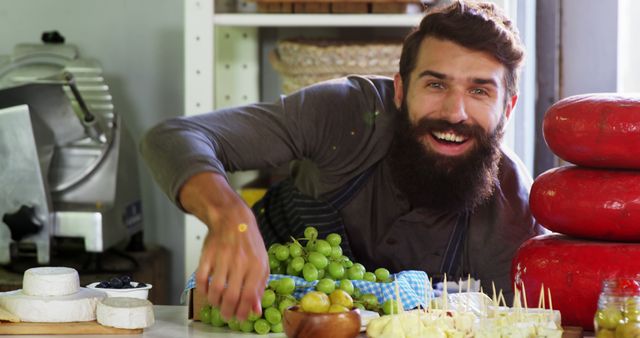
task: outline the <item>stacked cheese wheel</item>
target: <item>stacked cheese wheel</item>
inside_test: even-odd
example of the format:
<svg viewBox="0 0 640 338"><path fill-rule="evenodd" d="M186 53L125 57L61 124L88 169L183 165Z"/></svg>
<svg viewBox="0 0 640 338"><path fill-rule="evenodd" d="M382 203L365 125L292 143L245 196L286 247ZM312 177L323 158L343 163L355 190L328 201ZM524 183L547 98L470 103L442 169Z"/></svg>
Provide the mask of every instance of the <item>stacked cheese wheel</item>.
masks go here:
<svg viewBox="0 0 640 338"><path fill-rule="evenodd" d="M152 305L148 300L128 297L116 297L108 298L105 292L94 289L80 287L78 274L76 270L68 267L40 267L28 269L23 275L23 289L4 293L0 293L0 307L5 309L25 322L45 322L54 323L81 322L97 320L100 324L117 328L132 329L146 328L154 324L154 318Z"/></svg>
<svg viewBox="0 0 640 338"><path fill-rule="evenodd" d="M533 184L530 196L530 207L533 215L545 228L558 233L534 238L522 244L513 262L514 280L523 281L529 295L529 304L536 304L538 291L543 284L551 290L554 306L562 312L563 324L581 326L587 329L593 328L593 320L602 281L614 277L634 277L640 273L640 96L608 94L590 94L570 97L555 104L547 111L543 124L544 139L555 154L574 165L551 169L538 177Z"/></svg>
<svg viewBox="0 0 640 338"><path fill-rule="evenodd" d="M30 322L79 322L96 320L96 307L98 302L107 295L103 292L79 287L79 277L77 271L71 268L61 267L42 267L29 269L23 275L23 289L0 294L0 306L19 317L21 321Z"/></svg>

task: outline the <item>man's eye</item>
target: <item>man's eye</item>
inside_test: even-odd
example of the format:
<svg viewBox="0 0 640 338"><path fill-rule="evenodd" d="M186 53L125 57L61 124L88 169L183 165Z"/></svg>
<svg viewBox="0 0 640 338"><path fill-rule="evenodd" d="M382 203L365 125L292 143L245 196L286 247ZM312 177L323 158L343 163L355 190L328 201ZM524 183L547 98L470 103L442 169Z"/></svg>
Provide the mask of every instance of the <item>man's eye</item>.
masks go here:
<svg viewBox="0 0 640 338"><path fill-rule="evenodd" d="M481 88L475 88L471 90L472 95L473 94L480 95L488 95L488 92L485 90Z"/></svg>
<svg viewBox="0 0 640 338"><path fill-rule="evenodd" d="M428 88L433 88L440 89L444 87L442 83L436 82L431 82L426 84Z"/></svg>

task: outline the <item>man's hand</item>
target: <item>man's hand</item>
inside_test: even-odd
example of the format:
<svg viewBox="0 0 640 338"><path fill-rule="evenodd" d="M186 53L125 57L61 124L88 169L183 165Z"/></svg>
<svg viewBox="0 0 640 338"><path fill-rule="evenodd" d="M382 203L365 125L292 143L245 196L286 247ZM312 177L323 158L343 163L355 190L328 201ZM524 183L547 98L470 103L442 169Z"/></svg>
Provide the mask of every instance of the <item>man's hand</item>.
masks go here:
<svg viewBox="0 0 640 338"><path fill-rule="evenodd" d="M239 321L246 320L250 312L261 314L261 299L269 274L268 256L254 216L248 207L228 184L223 176L213 173L200 173L190 178L184 185L180 192L180 202L186 210L192 213L207 225L209 230L204 242L196 275L197 287L205 292L211 305L220 308L223 319L228 320L235 316Z"/></svg>

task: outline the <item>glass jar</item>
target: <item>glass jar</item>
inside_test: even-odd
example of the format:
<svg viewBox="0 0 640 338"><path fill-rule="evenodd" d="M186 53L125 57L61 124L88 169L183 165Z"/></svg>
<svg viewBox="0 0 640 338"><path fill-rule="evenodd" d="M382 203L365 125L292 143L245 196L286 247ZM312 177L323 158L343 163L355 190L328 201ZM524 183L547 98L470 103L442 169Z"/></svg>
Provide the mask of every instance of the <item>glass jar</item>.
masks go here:
<svg viewBox="0 0 640 338"><path fill-rule="evenodd" d="M594 319L594 325L596 338L615 338L640 337L640 280L632 278L617 278L603 281L600 295L598 301L598 309L595 314Z"/></svg>

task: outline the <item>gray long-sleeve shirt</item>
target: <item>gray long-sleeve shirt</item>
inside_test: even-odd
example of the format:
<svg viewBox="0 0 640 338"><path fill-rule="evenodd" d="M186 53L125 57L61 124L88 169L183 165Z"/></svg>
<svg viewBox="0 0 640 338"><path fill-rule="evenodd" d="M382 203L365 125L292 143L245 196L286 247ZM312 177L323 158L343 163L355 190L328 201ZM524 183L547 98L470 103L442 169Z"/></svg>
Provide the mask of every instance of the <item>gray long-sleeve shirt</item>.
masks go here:
<svg viewBox="0 0 640 338"><path fill-rule="evenodd" d="M395 114L400 113L393 103L393 82L389 78L352 76L310 87L272 103L265 103L222 110L207 114L170 119L160 124L147 133L141 145L141 152L162 189L177 204L178 190L190 176L203 171L211 171L223 174L228 171L275 167L297 160L302 160L294 171L296 186L304 193L317 198L335 192L357 175L376 163L380 163L364 186L340 212L356 259L368 268L385 267L393 271L416 269L430 273L439 270L446 244L457 215L411 207L393 182L387 155L394 133ZM493 282L508 293L511 289L510 274L511 261L519 245L527 239L543 232L530 213L528 206L528 197L532 179L517 156L503 147L500 165L499 182L491 199L472 213L464 247L464 260L468 270L483 281L484 288L488 290Z"/></svg>

